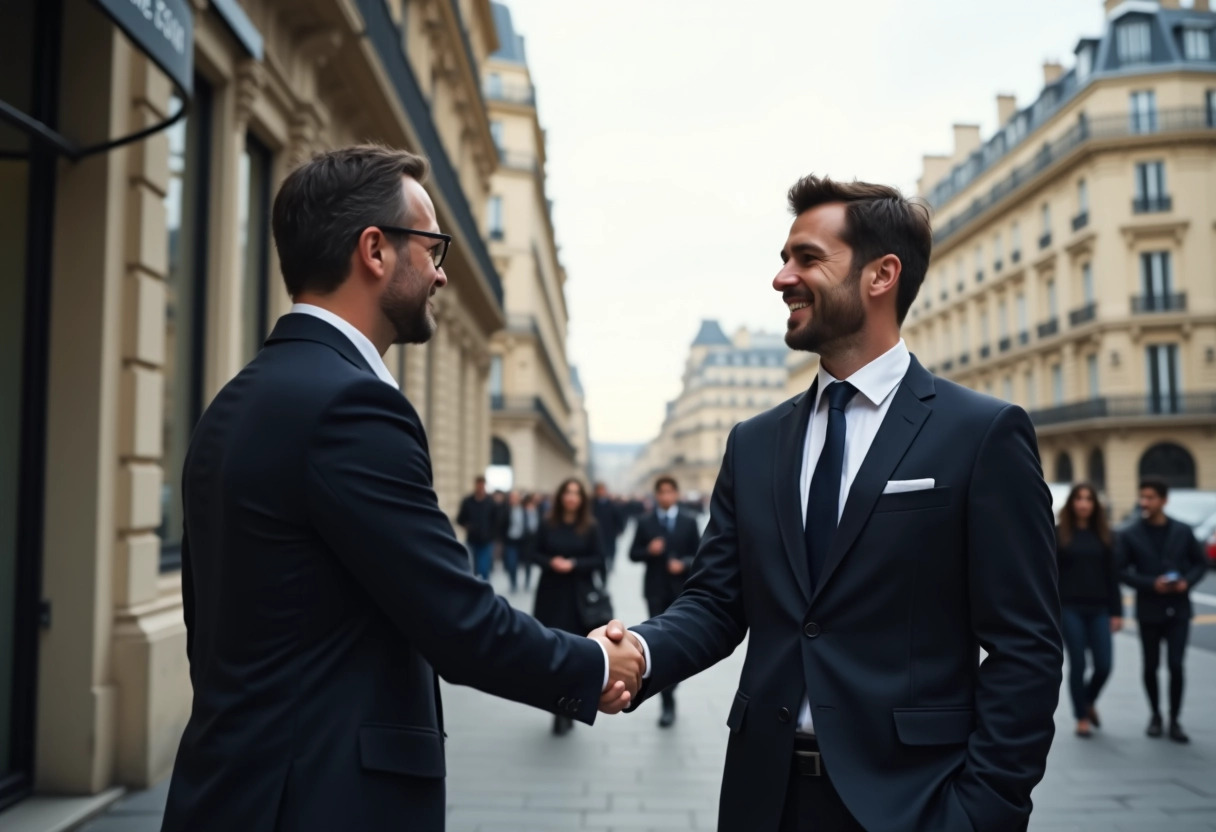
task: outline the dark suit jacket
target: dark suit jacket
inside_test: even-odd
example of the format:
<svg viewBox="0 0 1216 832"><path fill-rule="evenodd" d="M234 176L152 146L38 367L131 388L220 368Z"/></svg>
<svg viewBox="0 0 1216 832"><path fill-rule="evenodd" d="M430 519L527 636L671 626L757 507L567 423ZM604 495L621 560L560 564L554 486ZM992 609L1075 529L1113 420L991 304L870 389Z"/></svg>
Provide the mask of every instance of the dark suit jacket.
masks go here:
<svg viewBox="0 0 1216 832"><path fill-rule="evenodd" d="M1062 654L1051 498L1040 471L1035 434L1025 411L932 376L913 359L848 495L819 583L811 590L801 513L800 468L814 390L733 428L711 502L711 518L685 590L665 614L635 628L649 643L653 670L637 701L709 667L731 653L750 629L748 653L727 722L730 730L720 805L719 829L764 832L777 828L787 784L798 711L807 694L826 770L853 815L871 832L1000 832L1027 828L1031 790L1043 775L1061 682ZM886 481L934 477L934 489L882 495ZM980 666L980 646L990 654Z"/></svg>
<svg viewBox="0 0 1216 832"><path fill-rule="evenodd" d="M596 521L604 556L609 559L614 556L618 539L624 528L625 522L621 512L611 499L592 497L592 512Z"/></svg>
<svg viewBox="0 0 1216 832"><path fill-rule="evenodd" d="M308 315L290 314L279 320L264 349L213 401L195 429L182 475L185 516L182 580L194 706L176 758L163 826L164 830L231 830L442 829L444 824L444 744L437 676L521 702L593 722L604 670L603 653L593 641L547 630L509 605L469 572L468 555L436 501L424 430L414 409L399 392L377 378L348 338L327 323Z"/></svg>
<svg viewBox="0 0 1216 832"><path fill-rule="evenodd" d="M1191 587L1203 579L1208 569L1201 545L1187 525L1168 518L1164 549L1160 551L1154 546L1143 521L1136 522L1117 536L1116 553L1123 583L1137 590L1136 616L1139 621L1149 623L1188 619L1193 615L1189 593L1158 594L1153 586L1158 577L1170 571L1178 571Z"/></svg>
<svg viewBox="0 0 1216 832"><path fill-rule="evenodd" d="M682 589L693 563L700 540L700 535L695 519L681 511L677 516L674 531L670 534L654 512L639 519L630 551L630 560L646 564L643 591L644 596L653 609L663 609L677 597ZM653 540L661 537L667 542L663 557L651 556L647 548ZM667 564L669 560L682 560L686 567L686 572L673 576L668 570Z"/></svg>

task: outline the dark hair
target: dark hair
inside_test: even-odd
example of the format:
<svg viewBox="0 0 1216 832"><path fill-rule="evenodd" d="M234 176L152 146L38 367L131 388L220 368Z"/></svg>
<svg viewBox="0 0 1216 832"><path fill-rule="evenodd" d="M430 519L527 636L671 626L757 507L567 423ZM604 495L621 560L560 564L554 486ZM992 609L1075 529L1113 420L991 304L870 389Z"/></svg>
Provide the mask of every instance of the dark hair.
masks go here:
<svg viewBox="0 0 1216 832"><path fill-rule="evenodd" d="M307 290L325 295L337 289L346 278L359 235L371 225L410 225L401 183L403 175L423 183L430 168L426 158L407 152L378 145L358 145L322 152L290 173L280 187L273 205L272 222L274 239L287 292L293 297Z"/></svg>
<svg viewBox="0 0 1216 832"><path fill-rule="evenodd" d="M908 200L894 187L855 181L850 183L835 181L828 177L818 177L812 174L799 179L788 191L789 206L795 217L819 205L841 202L846 205L846 222L841 239L853 249L851 272L858 275L863 265L887 254L893 254L902 262L896 301L897 321L902 324L917 295L926 275L932 248L932 230L928 208L921 202Z"/></svg>
<svg viewBox="0 0 1216 832"><path fill-rule="evenodd" d="M1095 505L1088 526L1108 548L1112 543L1112 537L1105 509L1098 497L1096 489L1090 483L1079 483L1071 489L1067 499L1059 514L1057 529L1057 537L1061 546L1066 547L1071 543L1077 526L1077 519L1073 503L1076 497L1082 492L1087 492Z"/></svg>
<svg viewBox="0 0 1216 832"><path fill-rule="evenodd" d="M1169 486L1162 480L1154 478L1145 478L1140 481L1139 486L1139 490L1150 489L1154 491L1163 499L1168 498Z"/></svg>
<svg viewBox="0 0 1216 832"><path fill-rule="evenodd" d="M591 515L591 509L587 491L581 480L575 477L571 477L564 480L557 489L549 512L548 523L552 526L560 525L564 519L564 509L562 505L562 497L568 486L573 484L578 487L581 503L576 516L575 526L579 533L585 533L590 529L594 521Z"/></svg>
<svg viewBox="0 0 1216 832"><path fill-rule="evenodd" d="M659 491L664 485L670 485L674 490L679 491L679 485L675 478L669 475L665 475L659 477L655 482L654 488L655 492Z"/></svg>
<svg viewBox="0 0 1216 832"><path fill-rule="evenodd" d="M486 477L482 475L478 475L473 482L476 484L483 484L487 482Z"/></svg>

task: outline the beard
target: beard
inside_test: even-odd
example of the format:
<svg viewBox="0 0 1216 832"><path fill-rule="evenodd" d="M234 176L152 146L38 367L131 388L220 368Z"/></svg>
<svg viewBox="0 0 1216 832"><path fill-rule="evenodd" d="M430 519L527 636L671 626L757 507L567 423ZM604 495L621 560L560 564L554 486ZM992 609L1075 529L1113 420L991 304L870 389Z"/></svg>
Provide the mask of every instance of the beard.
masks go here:
<svg viewBox="0 0 1216 832"><path fill-rule="evenodd" d="M841 285L820 293L819 298L811 302L811 316L802 324L790 323L785 338L787 345L792 349L818 353L831 352L832 346L859 333L865 325L866 315L860 292L860 268L855 273L851 273Z"/></svg>
<svg viewBox="0 0 1216 832"><path fill-rule="evenodd" d="M429 341L436 331L437 325L428 305L430 292L422 274L401 259L380 300L381 310L395 329L394 344L420 344Z"/></svg>

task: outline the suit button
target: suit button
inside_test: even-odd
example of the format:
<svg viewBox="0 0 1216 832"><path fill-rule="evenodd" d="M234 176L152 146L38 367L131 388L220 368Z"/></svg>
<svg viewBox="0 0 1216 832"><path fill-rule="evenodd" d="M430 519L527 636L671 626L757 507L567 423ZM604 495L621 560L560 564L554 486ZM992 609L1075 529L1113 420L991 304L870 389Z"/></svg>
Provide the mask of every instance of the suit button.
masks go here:
<svg viewBox="0 0 1216 832"><path fill-rule="evenodd" d="M791 719L791 713L789 709L785 707L781 707L778 712L778 718L781 723L789 723Z"/></svg>
<svg viewBox="0 0 1216 832"><path fill-rule="evenodd" d="M807 623L804 627L804 633L806 637L813 639L819 636L821 631L819 625L813 621Z"/></svg>

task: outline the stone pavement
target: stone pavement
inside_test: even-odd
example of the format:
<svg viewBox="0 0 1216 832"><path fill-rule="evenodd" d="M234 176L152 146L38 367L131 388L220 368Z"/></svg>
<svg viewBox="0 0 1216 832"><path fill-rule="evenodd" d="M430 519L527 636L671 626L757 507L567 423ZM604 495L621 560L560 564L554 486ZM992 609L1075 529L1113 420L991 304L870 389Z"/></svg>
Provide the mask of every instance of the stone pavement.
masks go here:
<svg viewBox="0 0 1216 832"><path fill-rule="evenodd" d="M637 713L600 718L592 728L580 724L564 738L550 734L551 715L460 687L443 685L448 734L448 832L542 832L678 830L714 830L718 791L727 735L725 720L743 659L743 646L733 656L678 688L678 721L671 730L657 729L658 700L646 703ZM1188 654L1188 706L1183 721L1194 742L1185 747L1143 736L1147 713L1140 685L1138 644L1133 633L1116 637L1115 672L1099 706L1105 728L1088 741L1075 738L1064 694L1056 716L1058 729L1045 779L1036 790L1031 832L1216 832L1216 653L1193 649ZM168 783L121 799L108 813L81 828L87 832L156 832ZM619 616L631 623L644 617L640 566L619 558L610 585ZM531 596L522 591L509 599L530 611ZM505 592L505 577L497 570L492 581Z"/></svg>

